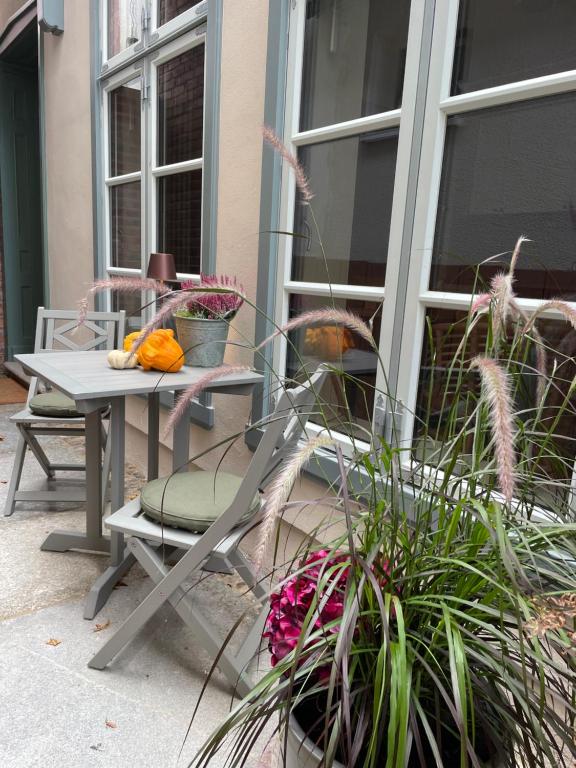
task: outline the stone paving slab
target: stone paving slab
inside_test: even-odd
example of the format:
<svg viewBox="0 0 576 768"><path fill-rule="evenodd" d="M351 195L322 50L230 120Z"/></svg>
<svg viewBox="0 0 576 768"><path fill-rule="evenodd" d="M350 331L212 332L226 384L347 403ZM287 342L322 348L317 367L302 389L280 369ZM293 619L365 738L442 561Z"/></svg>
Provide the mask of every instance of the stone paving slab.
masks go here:
<svg viewBox="0 0 576 768"><path fill-rule="evenodd" d="M88 623L82 617L84 595L106 565L106 557L81 553L43 553L38 548L47 534L56 528L83 528L84 511L67 505L21 504L11 518L0 517L0 768L57 768L170 768L187 766L199 745L217 725L233 703L228 682L217 672L209 685L179 762L177 757L211 662L170 606L165 606L104 672L87 668L88 660L150 590L151 582L137 565L133 568L96 619ZM237 578L215 575L194 585L194 602L225 635L233 622L254 605ZM12 467L16 434L8 419L15 406L0 406L0 516ZM49 448L62 460L82 456L81 440L50 439ZM28 457L22 478L29 488L45 481L36 462ZM127 496L137 491L143 479L133 467L127 472ZM255 750L247 765L252 768L258 764L263 747ZM224 758L214 758L209 768L220 768ZM94 631L97 624L106 625L99 631Z"/></svg>

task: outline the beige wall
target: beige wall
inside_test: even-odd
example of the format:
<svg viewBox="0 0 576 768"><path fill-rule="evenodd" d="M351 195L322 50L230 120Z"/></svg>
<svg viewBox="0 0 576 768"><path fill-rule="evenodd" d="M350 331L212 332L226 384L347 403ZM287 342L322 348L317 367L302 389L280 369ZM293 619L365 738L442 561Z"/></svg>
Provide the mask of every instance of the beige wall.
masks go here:
<svg viewBox="0 0 576 768"><path fill-rule="evenodd" d="M0 34L4 29L7 22L16 11L26 4L27 0L0 0Z"/></svg>
<svg viewBox="0 0 576 768"><path fill-rule="evenodd" d="M256 291L262 142L261 127L263 120L267 38L268 0L225 0L223 18L222 64L219 152L217 247L217 272L237 276L251 299L255 299ZM191 428L191 452L200 452L227 436L243 429L248 419L251 402L250 397L215 396L214 401L216 412L216 427L210 431L199 428ZM254 312L245 305L236 319L231 337L241 341L243 335L251 342L254 338ZM225 462L226 466L240 472L251 456L242 439L232 449ZM129 456L137 463L144 464L145 448L143 436L131 428L128 434ZM141 402L133 398L127 409L129 423L144 429L146 416ZM230 347L226 361L252 364L252 355ZM218 454L214 453L197 462L203 467L216 465ZM169 452L162 451L162 465L166 471L169 467Z"/></svg>
<svg viewBox="0 0 576 768"><path fill-rule="evenodd" d="M93 249L90 82L90 17L88 0L78 0L65 3L65 33L60 36L44 34L45 109L47 193L47 221L50 303L52 308L69 308L74 306L93 279Z"/></svg>

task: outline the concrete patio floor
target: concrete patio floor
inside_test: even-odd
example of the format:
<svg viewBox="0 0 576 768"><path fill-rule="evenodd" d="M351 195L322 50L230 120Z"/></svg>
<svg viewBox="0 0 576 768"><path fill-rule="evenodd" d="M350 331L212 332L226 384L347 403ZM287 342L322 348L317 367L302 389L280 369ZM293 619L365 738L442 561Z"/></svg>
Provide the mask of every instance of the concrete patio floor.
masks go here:
<svg viewBox="0 0 576 768"><path fill-rule="evenodd" d="M144 572L136 565L93 622L82 619L83 598L105 566L105 557L81 553L41 553L40 542L55 528L83 528L84 510L63 505L20 503L12 518L0 517L0 767L5 768L92 768L169 768L188 765L198 746L223 717L231 704L231 692L224 678L217 674L206 692L199 715L179 756L193 711L211 662L169 606L160 612L130 646L104 672L88 669L87 661L152 587ZM203 580L194 592L198 607L225 631L251 604L238 580L220 575ZM0 406L0 514L3 506L12 467L16 433L8 418L19 406L5 405ZM46 443L53 455L78 457L81 441L55 438ZM28 489L43 483L43 474L33 459L27 458L22 480ZM127 476L127 496L139 489L141 479L132 467ZM256 750L250 765L257 766L261 750ZM210 761L215 768L223 764L223 759Z"/></svg>

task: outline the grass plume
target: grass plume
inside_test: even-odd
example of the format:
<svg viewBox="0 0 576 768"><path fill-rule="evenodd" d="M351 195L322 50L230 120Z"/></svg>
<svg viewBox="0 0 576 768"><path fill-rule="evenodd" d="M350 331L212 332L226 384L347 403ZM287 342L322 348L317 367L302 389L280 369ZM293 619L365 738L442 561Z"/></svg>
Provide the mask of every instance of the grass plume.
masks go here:
<svg viewBox="0 0 576 768"><path fill-rule="evenodd" d="M472 362L472 366L480 371L482 383L482 388L489 407L489 417L494 441L497 469L500 486L507 503L511 503L515 493L516 477L516 459L514 446L515 438L515 432L509 383L505 372L495 360L485 357L477 356Z"/></svg>
<svg viewBox="0 0 576 768"><path fill-rule="evenodd" d="M282 470L277 476L268 490L263 519L260 528L260 534L255 553L255 562L257 569L261 571L270 541L272 537L278 516L283 506L287 501L295 481L301 473L303 468L318 448L331 446L335 445L335 439L325 436L319 436L307 442L301 447L286 461Z"/></svg>

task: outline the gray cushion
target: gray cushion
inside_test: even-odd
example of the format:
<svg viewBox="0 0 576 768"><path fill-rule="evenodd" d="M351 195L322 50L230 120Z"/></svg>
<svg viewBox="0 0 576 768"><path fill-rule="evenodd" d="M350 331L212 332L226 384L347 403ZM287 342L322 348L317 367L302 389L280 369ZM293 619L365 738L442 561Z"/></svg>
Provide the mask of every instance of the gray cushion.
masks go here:
<svg viewBox="0 0 576 768"><path fill-rule="evenodd" d="M208 529L213 522L230 506L244 478L224 472L197 471L182 473L154 480L145 485L141 492L141 507L146 516L168 526L185 529L200 533ZM243 515L238 525L245 523L256 514L260 506L260 499L257 493L248 509Z"/></svg>
<svg viewBox="0 0 576 768"><path fill-rule="evenodd" d="M38 394L33 397L28 405L30 409L35 415L65 418L78 417L83 415L76 410L75 401L56 389L49 392Z"/></svg>

